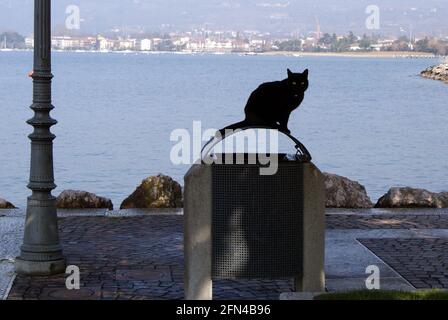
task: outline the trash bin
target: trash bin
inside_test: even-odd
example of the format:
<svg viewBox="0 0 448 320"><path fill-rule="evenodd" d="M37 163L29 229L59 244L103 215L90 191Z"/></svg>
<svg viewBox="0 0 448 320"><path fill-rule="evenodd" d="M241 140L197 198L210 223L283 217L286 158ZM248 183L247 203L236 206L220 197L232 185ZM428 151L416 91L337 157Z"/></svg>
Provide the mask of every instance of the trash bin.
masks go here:
<svg viewBox="0 0 448 320"><path fill-rule="evenodd" d="M212 165L212 197L213 201L212 222L212 279L277 278L294 277L302 274L303 214L303 163L299 160L291 161L282 157L278 164L278 169L275 175L260 175L259 170L260 164L250 165Z"/></svg>
<svg viewBox="0 0 448 320"><path fill-rule="evenodd" d="M251 154L232 155L226 159L235 159L230 164L226 162L221 164L202 162L193 166L185 177L185 265L186 299L212 299L212 281L224 279L282 279L293 278L297 280L296 290L303 290L316 292L323 291L324 216L324 190L322 174L311 162L311 156L304 146L293 136L287 135L296 143L296 153L292 155L278 154L278 169L274 175L260 175L260 169L265 165L258 161L259 157L255 156L256 162L246 163ZM208 151L220 141L210 144L202 160L209 156ZM246 160L244 164L235 164L237 156Z"/></svg>

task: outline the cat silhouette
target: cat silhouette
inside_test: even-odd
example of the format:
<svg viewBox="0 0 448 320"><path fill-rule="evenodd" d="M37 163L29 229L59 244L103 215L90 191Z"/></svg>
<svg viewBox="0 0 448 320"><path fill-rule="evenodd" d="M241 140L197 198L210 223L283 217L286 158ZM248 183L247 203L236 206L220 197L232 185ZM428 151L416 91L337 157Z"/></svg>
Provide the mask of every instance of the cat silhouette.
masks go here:
<svg viewBox="0 0 448 320"><path fill-rule="evenodd" d="M294 73L288 68L288 76L286 80L265 83L261 84L251 95L245 108L245 113L246 117L244 121L233 124L223 129L219 130L219 134L224 136L227 130L237 130L246 127L266 127L278 130L285 133L290 134L288 124L291 113L299 107L304 99L305 93L309 86L308 75L309 73L307 68L303 73Z"/></svg>

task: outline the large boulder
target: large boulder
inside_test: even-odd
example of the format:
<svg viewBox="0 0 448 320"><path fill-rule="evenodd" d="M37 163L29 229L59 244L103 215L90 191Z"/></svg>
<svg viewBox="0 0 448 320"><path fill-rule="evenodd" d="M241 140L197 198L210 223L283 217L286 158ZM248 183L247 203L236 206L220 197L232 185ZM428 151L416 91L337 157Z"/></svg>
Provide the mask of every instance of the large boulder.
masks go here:
<svg viewBox="0 0 448 320"><path fill-rule="evenodd" d="M360 184L345 177L339 176L334 174L324 173L326 193L326 208L346 208L355 209L372 208L373 204L366 191L365 187Z"/></svg>
<svg viewBox="0 0 448 320"><path fill-rule="evenodd" d="M378 208L448 208L448 192L440 193L434 193L424 189L416 189L407 187L405 188L394 187L389 190L388 193L379 199L375 207Z"/></svg>
<svg viewBox="0 0 448 320"><path fill-rule="evenodd" d="M107 198L101 197L89 192L73 190L65 190L58 196L56 202L57 208L64 209L106 209L113 210L113 205L111 200Z"/></svg>
<svg viewBox="0 0 448 320"><path fill-rule="evenodd" d="M161 175L149 177L142 181L141 185L121 204L121 209L144 208L144 209L165 208L180 208L183 206L182 199L182 189L179 183L175 181L170 177L159 174Z"/></svg>
<svg viewBox="0 0 448 320"><path fill-rule="evenodd" d="M430 67L427 69L421 72L421 75L426 78L448 82L448 63L443 63L445 64L442 64Z"/></svg>
<svg viewBox="0 0 448 320"><path fill-rule="evenodd" d="M4 199L0 198L0 209L16 209L16 207L11 203Z"/></svg>

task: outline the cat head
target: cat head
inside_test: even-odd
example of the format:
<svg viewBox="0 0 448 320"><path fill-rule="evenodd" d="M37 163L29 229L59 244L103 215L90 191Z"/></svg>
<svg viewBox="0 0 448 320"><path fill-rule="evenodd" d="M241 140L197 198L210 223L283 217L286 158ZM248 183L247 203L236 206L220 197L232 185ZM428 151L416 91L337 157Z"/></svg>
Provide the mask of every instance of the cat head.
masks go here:
<svg viewBox="0 0 448 320"><path fill-rule="evenodd" d="M293 73L289 68L288 70L288 83L291 89L294 93L301 93L305 92L308 88L309 84L308 77L309 72L307 68L303 73Z"/></svg>

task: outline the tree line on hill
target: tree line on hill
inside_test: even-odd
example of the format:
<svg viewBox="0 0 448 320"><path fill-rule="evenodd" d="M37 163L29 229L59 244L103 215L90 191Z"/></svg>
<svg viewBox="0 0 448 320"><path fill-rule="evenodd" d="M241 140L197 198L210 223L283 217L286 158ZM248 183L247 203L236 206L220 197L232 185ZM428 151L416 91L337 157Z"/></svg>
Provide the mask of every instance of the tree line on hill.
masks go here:
<svg viewBox="0 0 448 320"><path fill-rule="evenodd" d="M399 37L398 39L384 43L379 36L375 35L370 36L365 34L361 37L356 36L352 31L346 35L341 37L334 34L325 33L318 41L309 41L301 39L281 41L274 42L279 51L300 51L323 52L334 52L359 51L372 51L376 50L387 51L405 51L426 52L438 55L444 56L448 55L448 40L431 37L427 37L418 40L412 39L412 40L405 36Z"/></svg>
<svg viewBox="0 0 448 320"><path fill-rule="evenodd" d="M16 32L11 31L7 31L0 34L0 49L6 49L4 48L13 49L24 49L25 47L25 37Z"/></svg>

